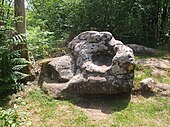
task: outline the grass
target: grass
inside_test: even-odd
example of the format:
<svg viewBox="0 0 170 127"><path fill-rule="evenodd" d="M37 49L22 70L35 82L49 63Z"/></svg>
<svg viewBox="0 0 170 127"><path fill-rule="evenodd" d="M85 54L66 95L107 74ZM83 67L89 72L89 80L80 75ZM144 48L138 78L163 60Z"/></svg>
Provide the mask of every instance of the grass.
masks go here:
<svg viewBox="0 0 170 127"><path fill-rule="evenodd" d="M152 69L147 67L142 66L144 65L138 64L136 67L135 73L134 84L134 88L137 89L140 87L140 81L142 81L142 80L147 78L152 77Z"/></svg>
<svg viewBox="0 0 170 127"><path fill-rule="evenodd" d="M156 79L160 80L159 81L159 82L164 83L170 84L170 77L160 77Z"/></svg>
<svg viewBox="0 0 170 127"><path fill-rule="evenodd" d="M150 78L148 77L152 78L157 82L170 84L170 69L163 70L167 72L167 74L163 76L164 75L152 75L152 73L154 68L148 67L144 67L142 64L138 64L136 67L135 73L135 77L134 82L135 87L139 87L140 83L140 81L141 81L146 78Z"/></svg>
<svg viewBox="0 0 170 127"><path fill-rule="evenodd" d="M111 126L116 127L154 127L168 127L170 124L170 105L170 101L166 98L150 98L148 99L144 98L138 102L139 103L130 102L127 108L119 112L114 112L113 115L113 119L115 119L115 123Z"/></svg>
<svg viewBox="0 0 170 127"><path fill-rule="evenodd" d="M74 127L78 127L82 126L83 127L90 126L94 126L94 124L93 124L88 121L88 117L81 111L77 109L76 108L69 100L56 100L46 96L41 90L31 90L27 99L25 100L27 104L25 108L31 113L30 116L31 117L33 121L31 126L36 127L62 127L67 126Z"/></svg>
<svg viewBox="0 0 170 127"><path fill-rule="evenodd" d="M158 79L159 82L170 84L170 69L166 69L167 75L165 76L161 76L155 77L153 78Z"/></svg>
<svg viewBox="0 0 170 127"><path fill-rule="evenodd" d="M80 98L66 99L54 99L47 96L38 88L29 90L27 97L20 99L20 102L25 102L25 104L20 104L20 111L26 112L31 123L24 126L37 127L104 127L102 126L111 127L168 127L170 124L170 99L165 97L155 97L145 98L141 96L133 96L130 98L126 96L115 96L111 97L89 98L84 99ZM108 115L108 119L102 119L98 121L97 120L93 120L86 114L82 108L86 108L88 107L83 107L85 101L87 101L86 105L87 104L92 106L88 108L94 108L103 112Z"/></svg>
<svg viewBox="0 0 170 127"><path fill-rule="evenodd" d="M139 65L136 65L135 76L135 85L138 86L140 81L146 78L150 77L152 78L157 82L170 84L170 69L161 69L163 70L168 74L164 75L152 75L152 73L155 68L151 67L145 67L141 64L137 64ZM150 58L155 58L159 60L160 59L170 60L170 53L167 51L162 51L156 54L151 54L139 56L135 56L135 58L136 60L145 58L149 59Z"/></svg>

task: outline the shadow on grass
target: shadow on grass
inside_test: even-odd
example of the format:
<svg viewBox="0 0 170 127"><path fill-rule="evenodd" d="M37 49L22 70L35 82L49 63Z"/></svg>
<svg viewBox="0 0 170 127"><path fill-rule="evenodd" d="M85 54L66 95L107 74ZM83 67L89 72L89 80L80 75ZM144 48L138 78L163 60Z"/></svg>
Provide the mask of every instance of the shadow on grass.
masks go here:
<svg viewBox="0 0 170 127"><path fill-rule="evenodd" d="M131 96L128 92L128 95L127 93L123 93L121 94L114 95L100 96L94 97L90 97L90 94L89 96L77 97L66 99L62 98L62 99L60 98L62 101L63 99L69 101L73 104L81 108L89 109L93 109L102 110L100 111L106 114L110 114L114 112L123 110L124 109L128 106L129 102L130 102Z"/></svg>

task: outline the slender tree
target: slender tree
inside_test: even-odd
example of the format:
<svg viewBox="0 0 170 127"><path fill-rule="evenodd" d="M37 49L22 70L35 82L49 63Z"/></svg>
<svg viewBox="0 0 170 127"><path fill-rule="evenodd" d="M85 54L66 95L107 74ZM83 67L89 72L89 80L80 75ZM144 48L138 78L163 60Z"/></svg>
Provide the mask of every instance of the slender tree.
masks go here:
<svg viewBox="0 0 170 127"><path fill-rule="evenodd" d="M20 34L26 34L26 13L25 4L25 0L14 0L14 13L16 18L18 19L15 25L15 28L19 35ZM22 37L24 38L23 41L24 39L23 43L20 44L16 47L21 50L21 57L24 58L29 61L28 46L26 39L26 37L24 36ZM27 73L29 73L31 77L31 72L29 68L29 66L28 66L24 68L23 67L22 72ZM28 79L29 81L30 76Z"/></svg>
<svg viewBox="0 0 170 127"><path fill-rule="evenodd" d="M26 21L25 17L26 13L25 8L25 0L14 0L14 9L15 17L18 19L15 25L15 28L19 35L20 34L26 34ZM19 46L21 48L22 52L21 51L21 56L27 59L28 60L29 60L28 53L27 41L23 41L25 42ZM24 40L26 40L25 38Z"/></svg>

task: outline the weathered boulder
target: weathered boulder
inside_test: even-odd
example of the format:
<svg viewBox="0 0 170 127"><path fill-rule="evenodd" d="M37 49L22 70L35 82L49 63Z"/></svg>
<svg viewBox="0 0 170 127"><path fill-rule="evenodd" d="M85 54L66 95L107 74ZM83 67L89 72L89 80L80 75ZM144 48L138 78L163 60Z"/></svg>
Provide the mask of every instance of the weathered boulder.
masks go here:
<svg viewBox="0 0 170 127"><path fill-rule="evenodd" d="M87 31L80 34L71 41L68 46L71 51L71 53L67 55L60 57L56 58L47 64L43 69L43 79L40 79L42 88L49 89L45 91L49 91L52 92L54 97L57 97L63 94L76 94L81 95L88 94L92 95L105 94L114 94L124 92L130 92L132 88L134 76L134 70L135 64L134 57L132 49L122 43L121 41L115 40L111 33L107 32ZM55 84L51 84L51 80L55 80ZM47 86L49 81L49 87ZM57 89L60 88L60 90Z"/></svg>
<svg viewBox="0 0 170 127"><path fill-rule="evenodd" d="M146 46L135 44L127 44L127 46L128 46L132 49L133 49L134 54L137 55L150 55L157 54L161 51L159 51L155 49L146 47Z"/></svg>
<svg viewBox="0 0 170 127"><path fill-rule="evenodd" d="M48 63L50 73L48 73L48 77L51 79L55 80L59 82L64 82L68 81L74 76L74 72L75 68L74 62L73 58L74 59L71 55L66 55L64 56L55 58L55 59Z"/></svg>

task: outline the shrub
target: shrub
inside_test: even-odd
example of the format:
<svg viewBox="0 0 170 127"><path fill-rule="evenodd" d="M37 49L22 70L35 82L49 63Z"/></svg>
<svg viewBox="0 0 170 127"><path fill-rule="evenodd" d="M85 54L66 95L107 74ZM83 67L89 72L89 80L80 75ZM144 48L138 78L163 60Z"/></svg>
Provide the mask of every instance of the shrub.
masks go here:
<svg viewBox="0 0 170 127"><path fill-rule="evenodd" d="M21 49L17 46L23 42L23 39L21 35L17 35L13 37L10 37L9 35L11 31L4 28L0 28L0 94L2 94L7 93L11 91L15 91L23 88L23 83L22 85L21 80L27 77L28 75L22 72L21 70L27 66L28 66L28 62L25 58L21 58Z"/></svg>
<svg viewBox="0 0 170 127"><path fill-rule="evenodd" d="M19 116L18 115L18 114L15 109L8 108L10 109L6 110L3 110L1 107L0 110L0 127L9 127L7 126L16 127L18 125L18 121L17 120Z"/></svg>
<svg viewBox="0 0 170 127"><path fill-rule="evenodd" d="M20 111L20 109L21 107L15 104L14 103L14 107L6 109L2 109L0 106L0 127L17 127L25 125L30 125L31 123L31 119L30 121L28 114L27 116L27 112Z"/></svg>

